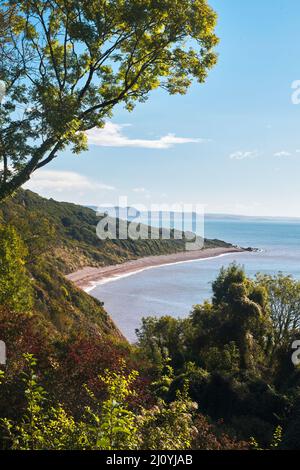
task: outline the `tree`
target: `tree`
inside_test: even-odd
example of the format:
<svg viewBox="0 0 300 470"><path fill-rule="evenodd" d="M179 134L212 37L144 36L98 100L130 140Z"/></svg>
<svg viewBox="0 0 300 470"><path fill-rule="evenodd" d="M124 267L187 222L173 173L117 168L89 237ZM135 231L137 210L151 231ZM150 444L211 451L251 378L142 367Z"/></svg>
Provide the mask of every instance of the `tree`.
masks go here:
<svg viewBox="0 0 300 470"><path fill-rule="evenodd" d="M45 449L54 450L74 449L78 450L82 450L82 444L85 440L85 436L82 432L81 427L77 425L73 417L67 413L61 405L47 406L48 397L46 392L38 382L36 371L36 360L34 356L30 354L24 354L26 365L26 370L22 375L22 380L25 386L26 407L24 415L19 423L15 423L11 420L7 418L0 418L0 428L2 428L12 450L41 450Z"/></svg>
<svg viewBox="0 0 300 470"><path fill-rule="evenodd" d="M96 411L89 407L85 408L88 419L87 429L88 439L88 448L91 450L126 450L124 449L137 450L139 441L138 436L138 431L135 414L129 409L126 401L130 396L135 394L132 386L138 375L137 371L133 371L126 376L125 373L125 363L123 362L118 373L106 370L104 375L98 378L107 386L107 398L103 403L99 402L91 390L85 387L93 402L94 407Z"/></svg>
<svg viewBox="0 0 300 470"><path fill-rule="evenodd" d="M243 441L239 441L233 438L228 435L223 431L221 426L219 427L210 423L207 417L200 414L198 414L196 419L195 424L197 431L198 431L194 440L193 447L194 449L209 450L245 450L249 449L249 444Z"/></svg>
<svg viewBox="0 0 300 470"><path fill-rule="evenodd" d="M281 273L275 276L265 275L257 275L257 283L264 286L268 293L268 300L270 311L270 315L273 328L273 341L272 352L286 346L290 347L290 342L299 334L300 326L300 282L294 279L290 276L286 276Z"/></svg>
<svg viewBox="0 0 300 470"><path fill-rule="evenodd" d="M220 315L223 322L223 327L219 329L224 335L225 344L234 341L238 347L240 355L240 365L241 369L253 368L258 363L259 351L265 347L265 339L270 326L267 308L267 293L265 287L257 284L253 281L247 278L243 268L234 263L226 269L222 268L219 275L212 285L213 291L213 306L216 311Z"/></svg>
<svg viewBox="0 0 300 470"><path fill-rule="evenodd" d="M9 41L3 43L0 49L0 79L5 81L7 89L6 99L0 109L0 161L2 165L0 176L0 201L11 194L28 180L33 172L49 163L66 147L70 146L75 154L87 147L86 131L96 127L103 127L106 119L112 116L113 108L119 103L132 110L136 102L144 102L152 89L162 87L171 94L184 94L195 77L201 83L205 81L208 71L216 62L215 47L218 41L214 33L216 15L205 0L8 0L1 3L0 16L4 16L8 8L14 9L13 21L7 26Z"/></svg>
<svg viewBox="0 0 300 470"><path fill-rule="evenodd" d="M153 317L143 318L141 328L136 331L139 343L138 343L144 354L155 366L157 370L161 372L165 367L166 362L170 357L172 367L177 368L183 364L185 358L186 350L184 342L185 336L186 320L176 319L170 316L164 316L159 318Z"/></svg>
<svg viewBox="0 0 300 470"><path fill-rule="evenodd" d="M148 410L142 409L141 415L138 418L138 427L140 432L141 446L141 450L183 450L190 449L194 438L197 433L197 430L194 425L193 420L194 415L197 408L197 404L191 401L187 392L187 387L181 392L178 390L176 400L167 405L163 400L159 400L157 405Z"/></svg>
<svg viewBox="0 0 300 470"><path fill-rule="evenodd" d="M30 283L30 279L25 267L25 259L27 255L27 251L25 246L15 230L12 226L0 226L0 305L4 305L9 308L17 312L25 311L31 307L32 303L32 299Z"/></svg>
<svg viewBox="0 0 300 470"><path fill-rule="evenodd" d="M14 12L14 8L10 7L9 4L5 4L0 11L0 35L1 43L0 47L1 49L3 43L7 41L9 41L9 37L8 32L10 28L10 25L12 25L15 18Z"/></svg>
<svg viewBox="0 0 300 470"><path fill-rule="evenodd" d="M0 418L0 425L11 449L16 450L114 450L163 449L169 450L178 449L189 449L196 431L193 425L193 415L198 406L190 400L185 389L182 393L178 392L176 401L169 404L160 401L158 405L150 410L143 408L135 412L129 409L128 398L136 393L133 386L138 374L135 370L125 375L124 364L118 373L106 370L104 375L99 377L106 387L107 393L106 399L100 403L89 388L84 386L94 404L90 407L86 407L85 412L78 421L59 404L52 404L47 393L39 382L36 370L37 361L33 355L25 354L26 369L22 376L22 380L25 386L25 408L24 413L17 421L6 418ZM0 374L2 380L4 374Z"/></svg>

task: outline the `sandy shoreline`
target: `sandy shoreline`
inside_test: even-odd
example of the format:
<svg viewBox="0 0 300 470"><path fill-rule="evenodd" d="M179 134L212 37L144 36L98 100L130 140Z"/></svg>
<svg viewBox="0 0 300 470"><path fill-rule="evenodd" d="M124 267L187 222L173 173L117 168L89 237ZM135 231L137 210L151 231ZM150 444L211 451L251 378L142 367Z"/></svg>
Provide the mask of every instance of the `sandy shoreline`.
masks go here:
<svg viewBox="0 0 300 470"><path fill-rule="evenodd" d="M211 258L233 253L245 252L245 249L234 247L228 248L214 248L163 255L145 257L135 260L127 261L120 264L107 266L99 268L93 267L87 267L65 276L78 287L88 292L99 284L110 281L148 269L166 265Z"/></svg>

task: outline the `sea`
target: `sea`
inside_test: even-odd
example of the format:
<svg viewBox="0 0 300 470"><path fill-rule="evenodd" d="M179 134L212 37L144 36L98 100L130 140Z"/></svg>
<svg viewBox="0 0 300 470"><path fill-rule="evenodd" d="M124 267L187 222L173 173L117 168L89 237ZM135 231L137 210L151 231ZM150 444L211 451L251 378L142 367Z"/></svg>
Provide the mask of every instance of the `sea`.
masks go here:
<svg viewBox="0 0 300 470"><path fill-rule="evenodd" d="M98 285L89 294L104 302L105 308L123 334L132 342L136 342L136 329L140 328L142 317L170 315L177 318L186 318L194 305L201 303L206 299L210 299L212 292L212 283L217 276L222 266L227 266L231 263L235 262L244 267L248 276L254 277L257 272L272 274L280 272L290 275L300 280L300 219L282 219L218 216L210 216L205 219L205 238L220 239L240 246L257 248L259 251L238 253L211 258L184 262L147 269L130 275L126 275Z"/></svg>

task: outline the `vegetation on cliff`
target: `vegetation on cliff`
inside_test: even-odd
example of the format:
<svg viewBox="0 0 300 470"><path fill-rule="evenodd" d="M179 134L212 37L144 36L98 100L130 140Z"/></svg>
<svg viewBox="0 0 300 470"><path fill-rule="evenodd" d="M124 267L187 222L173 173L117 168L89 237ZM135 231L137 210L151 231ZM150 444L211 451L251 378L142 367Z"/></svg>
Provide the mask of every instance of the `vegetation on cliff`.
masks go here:
<svg viewBox="0 0 300 470"><path fill-rule="evenodd" d="M78 289L65 279L63 274L74 267L75 257L70 263L60 254L69 251L95 260L93 253L99 251L99 263L114 262L113 253L121 261L153 249L151 242L146 240L138 246L124 240L121 245L89 239L96 216L93 211L77 206L49 201L29 192L20 192L16 197L1 206L0 321L0 338L7 344L8 360L1 376L0 414L1 420L0 440L3 448L22 449L190 449L299 448L299 368L291 362L291 344L299 335L300 282L281 274L274 276L259 275L254 279L249 279L241 267L234 265L222 270L213 284L213 296L210 302L194 306L188 318L182 319L167 317L145 319L138 332L138 343L132 346L126 342L105 311L101 303ZM84 239L78 241L72 232L73 224L80 226L81 220L86 229ZM170 240L165 243L156 240L161 251L178 249L177 241ZM62 222L69 216L68 224Z"/></svg>

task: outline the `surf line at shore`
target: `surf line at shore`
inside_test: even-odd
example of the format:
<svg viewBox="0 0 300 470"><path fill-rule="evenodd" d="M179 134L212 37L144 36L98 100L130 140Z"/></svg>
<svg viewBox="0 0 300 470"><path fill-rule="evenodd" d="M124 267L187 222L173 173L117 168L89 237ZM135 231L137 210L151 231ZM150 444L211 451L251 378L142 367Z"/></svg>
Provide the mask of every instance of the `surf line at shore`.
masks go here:
<svg viewBox="0 0 300 470"><path fill-rule="evenodd" d="M139 268L134 271L128 272L123 274L119 274L97 281L91 281L92 285L85 288L83 290L88 293L95 289L97 286L102 285L128 277L151 269L157 269L162 268L168 266L182 264L206 261L227 256L231 255L234 253L240 253L238 252L230 252L204 258L201 258L181 261L165 263L163 264L150 266Z"/></svg>
<svg viewBox="0 0 300 470"><path fill-rule="evenodd" d="M67 278L73 282L85 292L90 293L98 286L111 282L120 280L127 277L140 273L147 270L186 263L198 262L246 252L249 251L242 248L215 248L192 253L181 252L176 254L145 257L137 260L131 260L120 264L108 266L101 268L97 268L87 267L68 275ZM185 259L183 258L184 254L188 257Z"/></svg>

